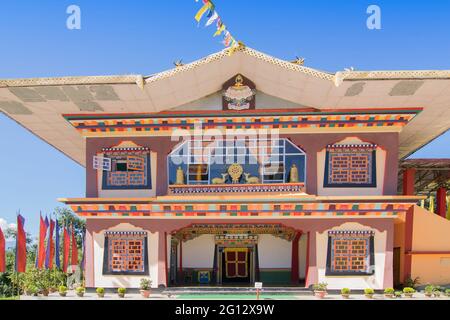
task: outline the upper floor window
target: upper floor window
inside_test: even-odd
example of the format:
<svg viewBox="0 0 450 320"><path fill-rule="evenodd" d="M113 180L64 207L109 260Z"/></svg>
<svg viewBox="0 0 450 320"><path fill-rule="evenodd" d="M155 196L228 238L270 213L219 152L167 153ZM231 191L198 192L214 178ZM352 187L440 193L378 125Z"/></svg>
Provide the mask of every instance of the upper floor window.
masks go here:
<svg viewBox="0 0 450 320"><path fill-rule="evenodd" d="M305 154L302 150L287 139L264 140L260 139L226 139L222 140L206 141L189 140L182 143L168 155L168 169L169 185L252 184L295 183L301 183L305 181Z"/></svg>
<svg viewBox="0 0 450 320"><path fill-rule="evenodd" d="M324 187L376 187L376 145L370 144L360 144L356 145L344 144L336 144L327 146L325 162Z"/></svg>
<svg viewBox="0 0 450 320"><path fill-rule="evenodd" d="M110 159L111 166L109 171L105 170L103 172L102 188L106 190L117 189L151 189L150 164L150 152L148 148L140 147L135 148L107 148L103 149L104 153L104 157Z"/></svg>

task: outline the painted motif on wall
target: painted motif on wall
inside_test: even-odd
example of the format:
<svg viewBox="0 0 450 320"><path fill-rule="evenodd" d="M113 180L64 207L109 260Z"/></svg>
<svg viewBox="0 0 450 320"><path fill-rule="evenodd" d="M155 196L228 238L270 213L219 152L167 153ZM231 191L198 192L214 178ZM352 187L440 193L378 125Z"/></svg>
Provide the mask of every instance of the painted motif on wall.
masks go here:
<svg viewBox="0 0 450 320"><path fill-rule="evenodd" d="M148 268L147 245L147 236L146 232L105 232L104 254L103 269L103 274L128 275L148 275L149 271Z"/></svg>
<svg viewBox="0 0 450 320"><path fill-rule="evenodd" d="M374 233L371 231L328 231L328 238L327 261L326 271L326 275L370 275L374 274Z"/></svg>
<svg viewBox="0 0 450 320"><path fill-rule="evenodd" d="M327 146L325 162L324 187L376 187L376 145L369 144L351 145L346 145L337 144Z"/></svg>
<svg viewBox="0 0 450 320"><path fill-rule="evenodd" d="M256 91L254 83L240 74L239 74L224 83L223 87L222 102L223 106L223 110L232 110L237 111L244 110L255 109L255 97Z"/></svg>

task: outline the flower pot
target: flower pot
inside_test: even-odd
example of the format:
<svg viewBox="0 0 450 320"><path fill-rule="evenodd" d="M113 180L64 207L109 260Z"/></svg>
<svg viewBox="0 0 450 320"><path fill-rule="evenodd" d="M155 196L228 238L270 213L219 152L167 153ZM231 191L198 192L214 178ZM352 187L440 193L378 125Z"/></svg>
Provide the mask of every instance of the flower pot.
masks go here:
<svg viewBox="0 0 450 320"><path fill-rule="evenodd" d="M318 290L314 291L315 296L321 299L324 298L327 293L326 291L316 291Z"/></svg>
<svg viewBox="0 0 450 320"><path fill-rule="evenodd" d="M62 297L66 297L67 292L65 291L63 292L59 292L59 295Z"/></svg>
<svg viewBox="0 0 450 320"><path fill-rule="evenodd" d="M145 298L149 298L151 291L149 290L140 290L141 296Z"/></svg>
<svg viewBox="0 0 450 320"><path fill-rule="evenodd" d="M347 299L350 297L350 294L341 294L342 298Z"/></svg>
<svg viewBox="0 0 450 320"><path fill-rule="evenodd" d="M412 298L414 294L412 293L404 293L405 297L410 298Z"/></svg>
<svg viewBox="0 0 450 320"><path fill-rule="evenodd" d="M57 292L57 289L53 288L50 288L49 291L50 293L54 293Z"/></svg>
<svg viewBox="0 0 450 320"><path fill-rule="evenodd" d="M434 292L434 297L438 298L439 296L440 298L441 293L439 292Z"/></svg>
<svg viewBox="0 0 450 320"><path fill-rule="evenodd" d="M365 297L369 299L372 299L374 294L365 294Z"/></svg>
<svg viewBox="0 0 450 320"><path fill-rule="evenodd" d="M394 294L385 294L383 295L387 298L393 298L394 296Z"/></svg>
<svg viewBox="0 0 450 320"><path fill-rule="evenodd" d="M100 298L104 298L105 294L106 293L97 293L97 296Z"/></svg>
<svg viewBox="0 0 450 320"><path fill-rule="evenodd" d="M49 294L49 290L48 289L44 289L41 291L42 295L47 297Z"/></svg>
<svg viewBox="0 0 450 320"><path fill-rule="evenodd" d="M125 297L125 293L118 293L118 295L120 298L124 298Z"/></svg>
<svg viewBox="0 0 450 320"><path fill-rule="evenodd" d="M83 297L84 296L84 292L78 292L75 294L79 297Z"/></svg>
<svg viewBox="0 0 450 320"><path fill-rule="evenodd" d="M432 297L433 295L433 293L429 292L425 292L425 296L428 297Z"/></svg>

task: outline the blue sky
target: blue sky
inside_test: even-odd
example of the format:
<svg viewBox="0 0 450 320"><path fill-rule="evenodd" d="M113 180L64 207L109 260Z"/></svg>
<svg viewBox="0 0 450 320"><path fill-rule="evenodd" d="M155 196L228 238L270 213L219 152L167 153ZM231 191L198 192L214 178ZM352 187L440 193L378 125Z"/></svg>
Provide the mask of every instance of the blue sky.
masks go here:
<svg viewBox="0 0 450 320"><path fill-rule="evenodd" d="M0 78L12 78L81 75L136 74L149 75L172 67L175 60L191 61L222 49L220 39L212 37L213 27L204 28L202 23L199 27L193 17L202 4L191 0L157 1L130 0L126 1L28 0L3 1L0 10ZM396 69L450 69L450 51L449 30L450 1L380 1L318 0L312 1L286 0L282 1L240 0L215 0L216 9L235 38L256 49L283 59L293 59L296 55L305 57L307 66L333 72L352 66L359 70ZM0 156L0 196L0 224L15 222L15 214L19 209L26 218L26 229L33 234L37 233L39 212L50 213L58 204L56 197L84 197L84 169L0 113L0 147L8 156ZM450 133L446 133L415 154L414 157L449 157ZM66 25L66 7L76 3L81 9L81 30L67 30ZM374 3L381 8L381 30L369 30L366 26L366 8Z"/></svg>

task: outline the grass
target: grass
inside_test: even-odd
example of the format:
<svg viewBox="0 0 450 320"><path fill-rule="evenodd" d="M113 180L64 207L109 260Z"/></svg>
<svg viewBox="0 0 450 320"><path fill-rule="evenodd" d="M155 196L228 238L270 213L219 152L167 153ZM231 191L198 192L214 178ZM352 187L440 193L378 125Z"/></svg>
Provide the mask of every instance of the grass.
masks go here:
<svg viewBox="0 0 450 320"><path fill-rule="evenodd" d="M0 300L20 300L20 297L16 296L14 297L0 297Z"/></svg>

